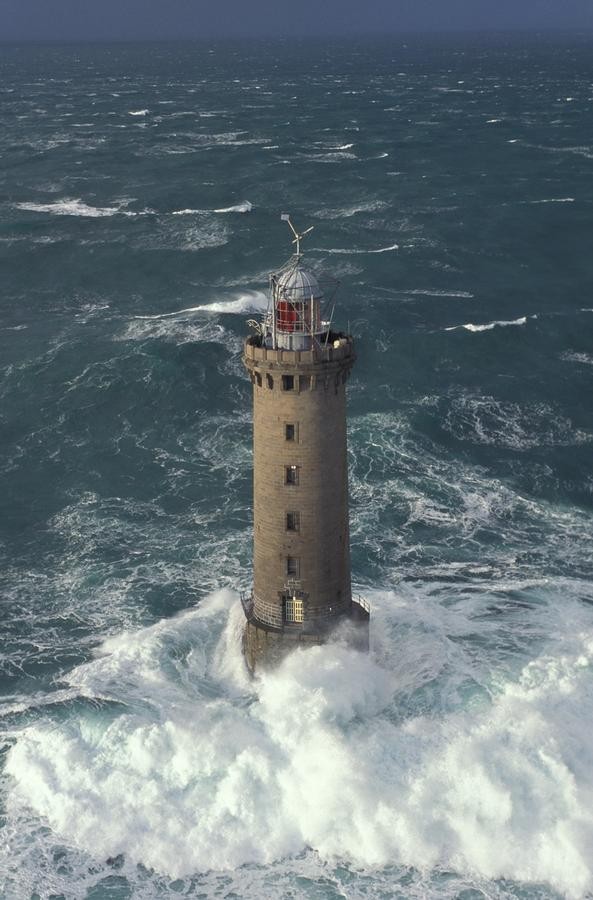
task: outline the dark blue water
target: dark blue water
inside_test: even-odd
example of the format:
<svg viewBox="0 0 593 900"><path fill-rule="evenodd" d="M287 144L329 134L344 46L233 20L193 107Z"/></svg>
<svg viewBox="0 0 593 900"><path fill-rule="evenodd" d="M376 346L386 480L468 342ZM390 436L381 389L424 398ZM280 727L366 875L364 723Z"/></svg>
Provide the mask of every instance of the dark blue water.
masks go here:
<svg viewBox="0 0 593 900"><path fill-rule="evenodd" d="M593 210L593 44L588 37L464 37L378 41L0 47L0 534L2 629L0 656L3 744L1 890L6 898L57 897L533 898L583 897L593 890L593 678L593 323L591 217ZM357 336L358 359L349 393L353 580L373 605L372 654L363 658L339 646L297 654L278 672L251 684L241 668L239 590L250 586L251 461L250 390L240 360L247 319L266 308L267 274L292 251L282 212L313 231L304 245L311 268L341 281L334 318Z"/></svg>

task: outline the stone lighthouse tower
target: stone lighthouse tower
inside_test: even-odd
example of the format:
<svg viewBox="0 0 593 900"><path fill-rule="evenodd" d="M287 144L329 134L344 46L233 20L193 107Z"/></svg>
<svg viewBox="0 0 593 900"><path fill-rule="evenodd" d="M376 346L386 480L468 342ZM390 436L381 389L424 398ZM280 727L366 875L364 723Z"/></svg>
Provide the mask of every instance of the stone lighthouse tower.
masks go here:
<svg viewBox="0 0 593 900"><path fill-rule="evenodd" d="M253 387L254 528L254 577L252 594L241 597L246 617L243 646L249 670L274 664L296 645L324 644L338 625L348 622L347 639L361 649L368 649L369 610L364 600L352 598L350 571L346 429L346 383L355 360L353 339L321 319L322 291L316 278L302 263L300 238L287 216L283 216L294 232L297 253L271 277L271 295L267 313L262 323L251 322L256 332L245 340L244 359Z"/></svg>

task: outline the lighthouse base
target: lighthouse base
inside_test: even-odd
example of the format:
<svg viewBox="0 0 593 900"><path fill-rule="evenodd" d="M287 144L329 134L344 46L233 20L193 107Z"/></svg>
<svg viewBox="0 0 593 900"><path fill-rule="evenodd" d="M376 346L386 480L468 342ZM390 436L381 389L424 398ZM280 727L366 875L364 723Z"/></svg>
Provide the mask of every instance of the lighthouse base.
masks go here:
<svg viewBox="0 0 593 900"><path fill-rule="evenodd" d="M301 627L272 628L248 615L243 635L243 653L248 670L252 674L263 669L271 669L279 665L288 654L298 647L304 648L312 646L325 644L333 637L337 637L353 649L364 652L369 651L369 633L370 615L366 604L353 600L350 614L339 618L332 626L317 630L307 630Z"/></svg>

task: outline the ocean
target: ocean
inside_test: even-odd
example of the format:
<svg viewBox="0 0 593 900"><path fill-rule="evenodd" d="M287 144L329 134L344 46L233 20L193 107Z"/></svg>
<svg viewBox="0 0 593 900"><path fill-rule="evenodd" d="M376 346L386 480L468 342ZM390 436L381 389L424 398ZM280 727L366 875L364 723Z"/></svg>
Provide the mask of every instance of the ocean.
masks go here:
<svg viewBox="0 0 593 900"><path fill-rule="evenodd" d="M7 898L122 900L126 898L425 898L444 900L585 898L593 893L593 253L593 39L589 35L497 35L336 40L0 46L0 393L1 727L0 896ZM251 389L240 359L247 321L266 310L267 278L293 251L283 212L301 229L315 226L302 245L312 270L340 282L333 321L356 337L358 359L348 389L353 585L372 605L371 653L362 656L338 643L293 654L280 669L250 682L242 666L240 593L251 581Z"/></svg>

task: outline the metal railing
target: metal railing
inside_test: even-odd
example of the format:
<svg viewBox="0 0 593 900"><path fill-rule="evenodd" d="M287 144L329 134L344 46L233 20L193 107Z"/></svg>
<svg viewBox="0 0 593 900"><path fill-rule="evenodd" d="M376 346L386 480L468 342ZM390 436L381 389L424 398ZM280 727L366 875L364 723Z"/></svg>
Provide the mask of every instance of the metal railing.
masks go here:
<svg viewBox="0 0 593 900"><path fill-rule="evenodd" d="M248 620L253 618L255 599L254 594L250 591L240 591L240 599L245 615ZM305 623L287 620L283 617L282 623L274 621L266 622L265 618L261 620L265 623L277 627L288 626L291 630L302 629L313 623ZM366 613L370 616L371 606L368 600L359 594L352 595L352 601ZM332 617L329 612L318 614L315 618L315 622L320 623L325 620L329 621Z"/></svg>
<svg viewBox="0 0 593 900"><path fill-rule="evenodd" d="M249 619L251 618L253 611L254 602L254 598L252 593L248 591L240 591L240 598L241 602L246 618Z"/></svg>
<svg viewBox="0 0 593 900"><path fill-rule="evenodd" d="M361 595L357 594L352 596L353 601L358 605L366 612L370 615L371 607L369 601L364 598Z"/></svg>

